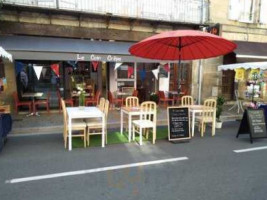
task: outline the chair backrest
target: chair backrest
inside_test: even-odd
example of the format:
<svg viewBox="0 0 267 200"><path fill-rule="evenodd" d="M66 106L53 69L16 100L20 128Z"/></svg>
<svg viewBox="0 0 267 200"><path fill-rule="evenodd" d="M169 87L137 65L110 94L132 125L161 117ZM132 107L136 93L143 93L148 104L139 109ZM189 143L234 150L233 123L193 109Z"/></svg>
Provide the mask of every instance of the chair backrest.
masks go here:
<svg viewBox="0 0 267 200"><path fill-rule="evenodd" d="M156 121L157 115L156 117L157 110L157 106L155 102L151 101L146 101L142 103L140 107L141 107L140 118L140 120L148 120L152 121L156 126Z"/></svg>
<svg viewBox="0 0 267 200"><path fill-rule="evenodd" d="M126 107L138 107L139 105L139 101L138 97L132 96L128 97L126 99Z"/></svg>
<svg viewBox="0 0 267 200"><path fill-rule="evenodd" d="M13 97L16 105L19 101L17 92L13 92Z"/></svg>
<svg viewBox="0 0 267 200"><path fill-rule="evenodd" d="M133 96L137 97L138 95L138 90L134 90L132 96Z"/></svg>
<svg viewBox="0 0 267 200"><path fill-rule="evenodd" d="M109 90L108 92L108 99L110 103L113 103L113 95Z"/></svg>
<svg viewBox="0 0 267 200"><path fill-rule="evenodd" d="M181 100L181 104L182 106L193 105L193 97L188 95L184 95L186 96L182 96Z"/></svg>
<svg viewBox="0 0 267 200"><path fill-rule="evenodd" d="M105 103L106 99L105 101L105 98L101 97L99 103L97 107L102 111L104 111Z"/></svg>
<svg viewBox="0 0 267 200"><path fill-rule="evenodd" d="M215 99L206 99L204 102L204 107L205 105L202 115L204 121L207 121L211 119L212 116L213 118L213 112L215 112L216 107L217 103ZM213 110L210 109L212 108Z"/></svg>
<svg viewBox="0 0 267 200"><path fill-rule="evenodd" d="M165 93L162 91L158 91L158 95L160 99L165 99L166 97L165 98Z"/></svg>
<svg viewBox="0 0 267 200"><path fill-rule="evenodd" d="M97 90L95 97L95 99L97 102L98 104L101 94L101 90Z"/></svg>
<svg viewBox="0 0 267 200"><path fill-rule="evenodd" d="M204 106L215 108L216 108L217 104L217 101L214 99L206 99L204 102Z"/></svg>

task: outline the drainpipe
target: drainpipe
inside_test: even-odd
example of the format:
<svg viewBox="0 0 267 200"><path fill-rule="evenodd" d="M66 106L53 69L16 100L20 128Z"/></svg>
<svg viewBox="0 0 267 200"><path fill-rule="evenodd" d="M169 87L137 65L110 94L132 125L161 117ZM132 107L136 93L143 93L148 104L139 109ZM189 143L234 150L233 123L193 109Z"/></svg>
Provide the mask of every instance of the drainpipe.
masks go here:
<svg viewBox="0 0 267 200"><path fill-rule="evenodd" d="M197 101L200 106L201 103L201 98L202 84L202 60L199 60L198 65L198 101Z"/></svg>

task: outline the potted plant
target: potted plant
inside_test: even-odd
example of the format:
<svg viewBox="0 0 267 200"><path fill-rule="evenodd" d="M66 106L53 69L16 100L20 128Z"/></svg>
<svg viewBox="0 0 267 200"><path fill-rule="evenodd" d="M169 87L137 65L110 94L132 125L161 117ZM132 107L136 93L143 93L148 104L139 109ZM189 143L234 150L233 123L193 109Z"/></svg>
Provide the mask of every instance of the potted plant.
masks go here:
<svg viewBox="0 0 267 200"><path fill-rule="evenodd" d="M153 101L158 104L159 98L157 94L155 93L151 93L150 96L150 101Z"/></svg>
<svg viewBox="0 0 267 200"><path fill-rule="evenodd" d="M221 128L222 126L222 120L221 122L220 117L221 115L223 110L223 106L225 102L225 100L223 96L218 96L217 99L216 115L216 128Z"/></svg>

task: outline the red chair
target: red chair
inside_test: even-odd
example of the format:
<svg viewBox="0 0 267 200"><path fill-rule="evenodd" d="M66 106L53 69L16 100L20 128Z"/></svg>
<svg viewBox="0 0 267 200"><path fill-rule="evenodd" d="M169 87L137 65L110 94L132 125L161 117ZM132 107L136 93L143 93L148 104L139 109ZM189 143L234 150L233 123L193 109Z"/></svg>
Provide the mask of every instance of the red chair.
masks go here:
<svg viewBox="0 0 267 200"><path fill-rule="evenodd" d="M60 92L61 91L57 90L58 103L59 107L59 113L62 109L61 98ZM64 100L65 104L66 105L70 105L72 108L74 105L73 99L66 99Z"/></svg>
<svg viewBox="0 0 267 200"><path fill-rule="evenodd" d="M185 89L182 91L181 91L180 95L177 95L173 97L173 99L177 104L178 102L178 106L181 102L182 95L183 96L188 95L188 91Z"/></svg>
<svg viewBox="0 0 267 200"><path fill-rule="evenodd" d="M132 96L138 97L138 90L134 90Z"/></svg>
<svg viewBox="0 0 267 200"><path fill-rule="evenodd" d="M110 106L114 108L116 104L120 106L124 105L123 104L123 98L114 98L112 93L109 91L108 94L108 99L110 103Z"/></svg>
<svg viewBox="0 0 267 200"><path fill-rule="evenodd" d="M50 113L50 92L47 93L47 97L46 99L42 99L36 100L34 101L33 106L34 114L36 111L36 106L41 105L45 105L47 112Z"/></svg>
<svg viewBox="0 0 267 200"><path fill-rule="evenodd" d="M101 95L101 90L97 90L97 91L94 97L92 98L85 99L85 105L88 106L91 104L96 106L96 104L97 106Z"/></svg>
<svg viewBox="0 0 267 200"><path fill-rule="evenodd" d="M168 102L171 102L173 106L174 102L174 99L172 98L167 98L164 93L163 91L158 91L159 101L159 106L161 102L163 103L166 108L168 104Z"/></svg>
<svg viewBox="0 0 267 200"><path fill-rule="evenodd" d="M14 92L13 95L14 100L15 104L15 109L17 114L18 112L18 107L21 106L27 106L29 107L29 111L31 114L32 108L32 101L19 101L17 92Z"/></svg>

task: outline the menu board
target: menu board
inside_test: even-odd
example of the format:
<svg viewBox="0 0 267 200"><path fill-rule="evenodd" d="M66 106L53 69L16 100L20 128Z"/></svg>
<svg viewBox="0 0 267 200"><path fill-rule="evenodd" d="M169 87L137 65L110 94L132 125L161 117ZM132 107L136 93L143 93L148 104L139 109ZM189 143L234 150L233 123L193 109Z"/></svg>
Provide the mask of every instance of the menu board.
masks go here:
<svg viewBox="0 0 267 200"><path fill-rule="evenodd" d="M266 129L265 118L264 113L262 109L258 109L256 110L248 110L248 120L250 127L250 131L253 139L254 138L261 138L266 137Z"/></svg>
<svg viewBox="0 0 267 200"><path fill-rule="evenodd" d="M253 139L260 138L266 138L267 136L266 126L265 119L264 110L262 109L246 109L243 115L238 132L236 137L237 137L241 134L249 134L251 143L253 143Z"/></svg>
<svg viewBox="0 0 267 200"><path fill-rule="evenodd" d="M168 137L169 141L178 140L189 139L191 138L189 125L190 125L189 115L189 111L187 107L168 107Z"/></svg>

